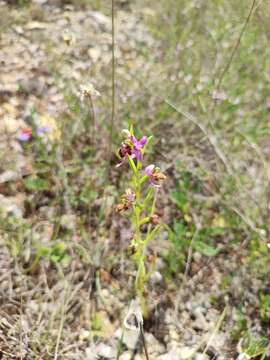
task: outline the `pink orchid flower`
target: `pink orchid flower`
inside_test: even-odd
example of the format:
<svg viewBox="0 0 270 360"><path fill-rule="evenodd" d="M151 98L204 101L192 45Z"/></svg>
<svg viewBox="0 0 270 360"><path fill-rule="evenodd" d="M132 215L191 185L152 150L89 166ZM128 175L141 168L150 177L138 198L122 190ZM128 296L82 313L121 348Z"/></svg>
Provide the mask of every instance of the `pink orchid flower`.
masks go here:
<svg viewBox="0 0 270 360"><path fill-rule="evenodd" d="M157 187L158 187L162 186L159 184L166 179L166 175L161 172L160 172L159 168L155 167L155 165L151 164L146 167L144 171L148 177L151 184Z"/></svg>
<svg viewBox="0 0 270 360"><path fill-rule="evenodd" d="M131 157L134 158L138 159L137 160L142 162L143 158L143 154L142 151L144 147L147 143L148 140L146 136L144 136L140 139L142 140L137 140L135 136L132 135L130 138L132 145L133 143L132 153Z"/></svg>

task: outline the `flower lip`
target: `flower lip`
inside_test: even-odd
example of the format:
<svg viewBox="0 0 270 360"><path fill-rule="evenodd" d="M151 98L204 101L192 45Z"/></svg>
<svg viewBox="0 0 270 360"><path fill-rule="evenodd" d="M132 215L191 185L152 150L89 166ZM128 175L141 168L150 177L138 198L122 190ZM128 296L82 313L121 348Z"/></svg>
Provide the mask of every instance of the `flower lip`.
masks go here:
<svg viewBox="0 0 270 360"><path fill-rule="evenodd" d="M123 142L118 152L119 156L122 158L126 157L128 155L132 155L132 149L130 145L124 142Z"/></svg>

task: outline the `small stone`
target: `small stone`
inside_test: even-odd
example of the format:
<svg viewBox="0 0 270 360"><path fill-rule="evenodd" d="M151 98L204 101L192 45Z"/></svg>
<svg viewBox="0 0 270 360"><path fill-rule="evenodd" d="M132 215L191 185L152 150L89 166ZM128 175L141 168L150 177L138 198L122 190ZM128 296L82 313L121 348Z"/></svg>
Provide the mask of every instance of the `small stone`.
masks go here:
<svg viewBox="0 0 270 360"><path fill-rule="evenodd" d="M177 348L173 347L175 348L173 348L166 354L161 355L156 359L159 360L182 360L182 358L180 352L181 350Z"/></svg>
<svg viewBox="0 0 270 360"><path fill-rule="evenodd" d="M226 333L222 332L218 332L220 333L216 334L212 342L212 344L216 350L222 351L225 346L227 338Z"/></svg>
<svg viewBox="0 0 270 360"><path fill-rule="evenodd" d="M90 337L90 331L85 329L82 329L80 332L79 338L81 339L79 340L88 340Z"/></svg>
<svg viewBox="0 0 270 360"><path fill-rule="evenodd" d="M122 328L120 328L116 331L115 335L117 339L122 340L123 344L130 350L135 350L139 341L140 334L139 332L135 330L131 330L125 329L123 336L122 335L123 331Z"/></svg>
<svg viewBox="0 0 270 360"><path fill-rule="evenodd" d="M194 360L209 360L209 359L208 355L204 354L198 354L200 353L196 354Z"/></svg>
<svg viewBox="0 0 270 360"><path fill-rule="evenodd" d="M145 339L149 354L154 354L152 353L158 354L163 353L165 350L164 346L150 333L146 333L145 335Z"/></svg>
<svg viewBox="0 0 270 360"><path fill-rule="evenodd" d="M205 308L201 306L197 306L193 311L194 316L196 317L200 317L204 314L206 313L206 309Z"/></svg>
<svg viewBox="0 0 270 360"><path fill-rule="evenodd" d="M86 359L87 360L96 360L98 359L98 355L93 352L93 348L92 347L88 347L88 349L87 347L85 351Z"/></svg>
<svg viewBox="0 0 270 360"><path fill-rule="evenodd" d="M15 197L6 197L0 194L0 210L3 216L8 216L12 215L16 218L21 218L23 217L24 207L24 195L19 194Z"/></svg>
<svg viewBox="0 0 270 360"><path fill-rule="evenodd" d="M132 355L128 352L125 352L121 354L119 358L119 360L131 360L132 359Z"/></svg>
<svg viewBox="0 0 270 360"><path fill-rule="evenodd" d="M156 271L155 272L151 274L150 279L151 283L154 285L160 284L162 282L163 278L160 272Z"/></svg>
<svg viewBox="0 0 270 360"><path fill-rule="evenodd" d="M103 343L100 343L93 349L92 350L94 353L100 357L107 359L115 359L115 350L110 346Z"/></svg>
<svg viewBox="0 0 270 360"><path fill-rule="evenodd" d="M184 347L180 349L180 358L184 360L187 359L188 359L194 355L194 349L193 349L189 347Z"/></svg>
<svg viewBox="0 0 270 360"><path fill-rule="evenodd" d="M5 171L6 172L0 174L0 184L3 183L11 181L13 181L17 180L21 178L21 175L17 172L10 170L9 170Z"/></svg>
<svg viewBox="0 0 270 360"><path fill-rule="evenodd" d="M145 357L143 355L137 354L136 353L134 360L145 360Z"/></svg>
<svg viewBox="0 0 270 360"><path fill-rule="evenodd" d="M67 229L68 230L74 230L76 226L76 216L72 214L63 214L61 218L61 223L62 227Z"/></svg>

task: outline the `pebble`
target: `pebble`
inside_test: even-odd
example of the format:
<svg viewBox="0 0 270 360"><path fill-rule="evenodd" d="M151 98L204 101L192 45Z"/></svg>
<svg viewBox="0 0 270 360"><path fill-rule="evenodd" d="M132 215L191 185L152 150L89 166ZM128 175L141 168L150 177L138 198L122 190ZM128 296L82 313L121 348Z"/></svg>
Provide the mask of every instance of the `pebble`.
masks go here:
<svg viewBox="0 0 270 360"><path fill-rule="evenodd" d="M184 347L180 349L180 354L179 352L181 360L189 359L192 355L193 357L194 351L195 350L190 347Z"/></svg>
<svg viewBox="0 0 270 360"><path fill-rule="evenodd" d="M156 271L155 272L151 274L150 278L150 282L154 285L160 284L162 282L163 278L160 272Z"/></svg>
<svg viewBox="0 0 270 360"><path fill-rule="evenodd" d="M3 183L11 181L15 181L21 178L21 175L17 172L10 170L8 170L0 174L0 184Z"/></svg>
<svg viewBox="0 0 270 360"><path fill-rule="evenodd" d="M96 355L98 355L98 357L102 357L106 359L115 359L115 351L112 347L108 345L103 343L100 343L92 349L92 352Z"/></svg>
<svg viewBox="0 0 270 360"><path fill-rule="evenodd" d="M23 217L24 207L23 201L24 199L23 194L21 197L20 194L16 197L6 197L0 194L0 209L4 217L5 216L12 215L16 218L21 218Z"/></svg>
<svg viewBox="0 0 270 360"><path fill-rule="evenodd" d="M165 350L164 346L150 333L145 333L145 339L149 354L157 353L159 354L164 352Z"/></svg>
<svg viewBox="0 0 270 360"><path fill-rule="evenodd" d="M198 354L200 353L196 354L194 360L209 360L209 359L208 355L204 354Z"/></svg>
<svg viewBox="0 0 270 360"><path fill-rule="evenodd" d="M134 350L137 348L140 334L139 333L139 332L135 330L131 330L125 329L123 336L122 338L123 329L121 328L120 328L116 331L115 336L119 341L121 339L124 345L130 350Z"/></svg>
<svg viewBox="0 0 270 360"><path fill-rule="evenodd" d="M119 358L119 360L131 360L132 358L132 357L129 352L125 352L121 354Z"/></svg>
<svg viewBox="0 0 270 360"><path fill-rule="evenodd" d="M172 348L169 352L169 353L161 355L157 357L157 360L182 360L181 354L180 353L180 349L176 348Z"/></svg>

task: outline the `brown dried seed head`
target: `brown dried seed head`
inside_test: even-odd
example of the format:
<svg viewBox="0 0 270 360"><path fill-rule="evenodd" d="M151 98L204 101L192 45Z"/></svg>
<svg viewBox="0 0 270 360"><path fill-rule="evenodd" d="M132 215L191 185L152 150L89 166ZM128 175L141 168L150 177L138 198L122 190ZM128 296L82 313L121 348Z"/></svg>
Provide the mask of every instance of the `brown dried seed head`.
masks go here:
<svg viewBox="0 0 270 360"><path fill-rule="evenodd" d="M150 219L151 223L154 225L158 225L160 222L160 218L157 214L153 214Z"/></svg>
<svg viewBox="0 0 270 360"><path fill-rule="evenodd" d="M120 213L125 211L129 209L129 207L127 203L120 203L122 204L118 204L116 207L116 211Z"/></svg>

